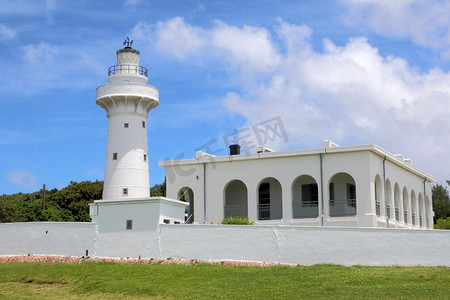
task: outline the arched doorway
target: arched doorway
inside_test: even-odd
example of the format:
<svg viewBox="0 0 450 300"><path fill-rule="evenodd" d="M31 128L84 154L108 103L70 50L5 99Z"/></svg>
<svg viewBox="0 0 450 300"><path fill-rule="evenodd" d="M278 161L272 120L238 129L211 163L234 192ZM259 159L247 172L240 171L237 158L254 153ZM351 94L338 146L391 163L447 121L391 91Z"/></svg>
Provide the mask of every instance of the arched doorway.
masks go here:
<svg viewBox="0 0 450 300"><path fill-rule="evenodd" d="M329 185L329 213L331 217L352 216L356 215L356 185L354 180L352 176L346 173L336 173L331 179Z"/></svg>
<svg viewBox="0 0 450 300"><path fill-rule="evenodd" d="M411 211L412 225L416 225L416 221L417 205L415 192L413 189L411 192Z"/></svg>
<svg viewBox="0 0 450 300"><path fill-rule="evenodd" d="M191 188L187 187L184 187L179 190L178 195L178 200L183 201L188 203L190 204L186 207L185 216L185 222L188 223L193 223L194 221L194 194Z"/></svg>
<svg viewBox="0 0 450 300"><path fill-rule="evenodd" d="M277 179L273 178L265 178L259 183L258 188L258 220L263 220L282 219L282 188L280 183Z"/></svg>
<svg viewBox="0 0 450 300"><path fill-rule="evenodd" d="M224 206L224 218L233 217L241 217L245 218L248 217L248 195L247 188L244 182L237 180L232 180L225 186L224 193L224 199L225 197Z"/></svg>
<svg viewBox="0 0 450 300"><path fill-rule="evenodd" d="M409 195L406 187L404 187L403 192L403 201L404 219L404 223L407 224L409 223L408 217L408 213L411 214L410 212L410 208Z"/></svg>
<svg viewBox="0 0 450 300"><path fill-rule="evenodd" d="M318 187L317 183L314 178L308 175L303 175L296 178L292 186L292 192L293 218L317 218L319 213L318 212Z"/></svg>
<svg viewBox="0 0 450 300"><path fill-rule="evenodd" d="M386 179L386 199L384 207L385 207L385 213L387 218L390 219L391 217L392 198L392 188L391 181L388 179Z"/></svg>

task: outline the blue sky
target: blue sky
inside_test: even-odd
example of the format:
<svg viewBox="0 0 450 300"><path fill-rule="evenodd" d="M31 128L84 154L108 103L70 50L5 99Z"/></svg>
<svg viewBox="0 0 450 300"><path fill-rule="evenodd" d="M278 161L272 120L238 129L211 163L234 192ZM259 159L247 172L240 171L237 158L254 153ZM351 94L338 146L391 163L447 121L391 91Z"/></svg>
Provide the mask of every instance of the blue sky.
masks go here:
<svg viewBox="0 0 450 300"><path fill-rule="evenodd" d="M279 139L265 145L280 150L320 147L322 140L329 139L342 145L375 143L393 153L401 153L412 160L414 165L436 177L441 183L450 178L450 58L450 1L428 0L383 1L369 0L316 1L154 1L136 0L108 1L22 0L10 1L0 0L0 72L1 89L0 104L0 194L37 191L45 183L49 189L65 187L71 181L102 180L105 160L107 119L105 112L95 104L95 87L107 83L107 68L115 63L115 53L127 36L134 40L134 47L141 51L141 64L149 69L149 83L160 90L160 106L149 113L149 158L151 185L163 182L165 170L157 165L158 161L178 157L195 157L195 150L206 150L204 145L211 141L217 141L210 147L215 151L226 148L222 138L237 130L242 132L260 122L280 117L290 141Z"/></svg>

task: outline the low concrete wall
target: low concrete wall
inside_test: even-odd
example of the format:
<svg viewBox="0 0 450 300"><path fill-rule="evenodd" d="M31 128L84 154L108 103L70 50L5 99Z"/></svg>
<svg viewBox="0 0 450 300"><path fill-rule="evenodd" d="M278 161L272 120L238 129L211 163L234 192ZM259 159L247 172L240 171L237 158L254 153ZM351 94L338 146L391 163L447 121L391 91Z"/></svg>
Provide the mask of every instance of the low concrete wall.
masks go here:
<svg viewBox="0 0 450 300"><path fill-rule="evenodd" d="M432 266L444 265L450 267L450 231L364 228L307 227L295 226L243 226L221 225L160 225L160 246L162 258L170 257L174 258L210 260L242 260L309 265L321 263L329 263L347 265L392 265L413 266L417 265Z"/></svg>
<svg viewBox="0 0 450 300"><path fill-rule="evenodd" d="M88 250L90 256L104 257L159 258L214 260L233 260L312 265L320 263L330 263L346 265L392 265L413 266L417 265L432 266L450 266L450 258L448 252L450 248L450 231L366 228L309 227L297 226L266 226L262 225L250 226L218 225L160 225L155 230L104 232L100 234L96 223L61 223L43 222L41 223L22 223L0 224L0 255L25 255L29 254L81 256Z"/></svg>
<svg viewBox="0 0 450 300"><path fill-rule="evenodd" d="M0 224L0 255L25 255L29 254L44 255L81 256L86 254L87 249L90 256L95 256L95 243L97 236L97 225L94 223L81 223L39 222L32 222L30 223L6 223Z"/></svg>

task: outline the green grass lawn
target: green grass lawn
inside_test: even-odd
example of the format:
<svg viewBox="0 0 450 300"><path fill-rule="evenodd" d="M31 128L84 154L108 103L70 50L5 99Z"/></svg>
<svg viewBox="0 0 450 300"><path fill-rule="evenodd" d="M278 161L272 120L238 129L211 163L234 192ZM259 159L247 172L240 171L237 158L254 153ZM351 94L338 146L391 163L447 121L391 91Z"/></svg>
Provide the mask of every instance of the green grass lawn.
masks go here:
<svg viewBox="0 0 450 300"><path fill-rule="evenodd" d="M0 299L146 299L150 298L163 299L316 299L320 298L353 299L449 299L450 291L450 267L364 267L360 266L348 267L332 265L301 266L293 267L282 266L272 267L228 266L208 264L192 265L170 264L139 264L92 262L79 263L81 264L59 263L20 263L0 264Z"/></svg>

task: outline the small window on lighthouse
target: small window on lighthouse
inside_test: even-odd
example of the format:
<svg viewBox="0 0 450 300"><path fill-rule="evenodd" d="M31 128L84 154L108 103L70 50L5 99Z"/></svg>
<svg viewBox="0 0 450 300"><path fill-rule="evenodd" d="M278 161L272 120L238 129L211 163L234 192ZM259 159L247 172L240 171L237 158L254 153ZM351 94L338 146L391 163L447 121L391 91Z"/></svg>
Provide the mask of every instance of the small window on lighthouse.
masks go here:
<svg viewBox="0 0 450 300"><path fill-rule="evenodd" d="M123 191L123 196L128 196L128 188L124 188L122 189Z"/></svg>
<svg viewBox="0 0 450 300"><path fill-rule="evenodd" d="M124 123L124 128L129 128L129 123Z"/></svg>
<svg viewBox="0 0 450 300"><path fill-rule="evenodd" d="M145 153L143 157L144 161L145 163L147 160L147 155Z"/></svg>
<svg viewBox="0 0 450 300"><path fill-rule="evenodd" d="M142 127L145 128L145 121L142 121Z"/></svg>
<svg viewBox="0 0 450 300"><path fill-rule="evenodd" d="M132 220L126 220L126 229L128 230L132 230L133 225L132 222L133 224Z"/></svg>
<svg viewBox="0 0 450 300"><path fill-rule="evenodd" d="M117 160L118 158L118 153L113 153L113 160Z"/></svg>

